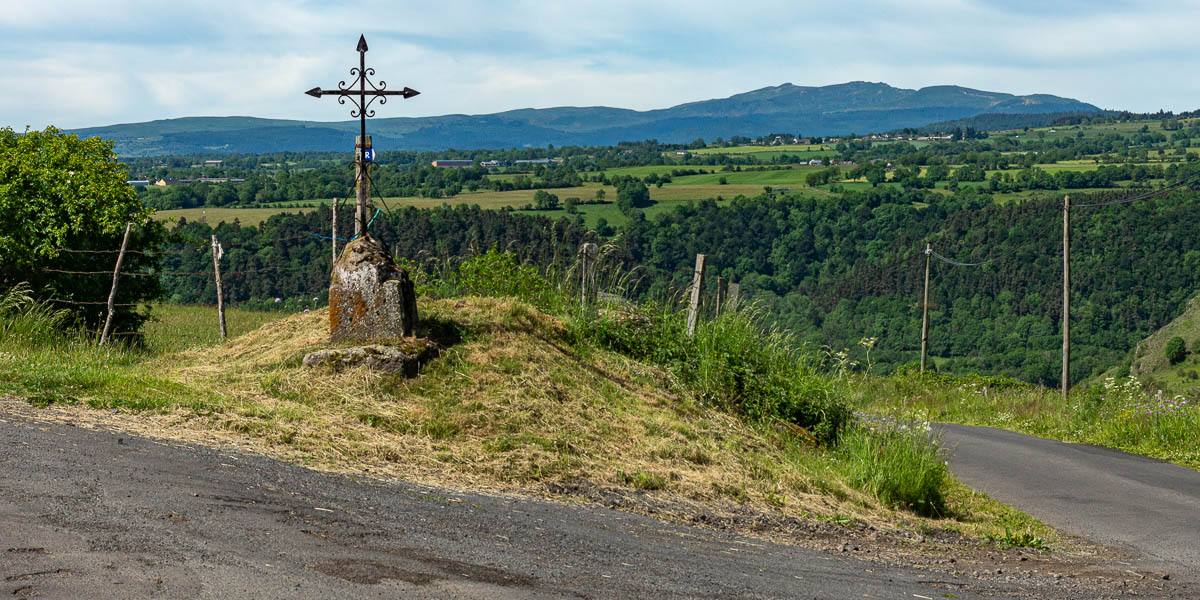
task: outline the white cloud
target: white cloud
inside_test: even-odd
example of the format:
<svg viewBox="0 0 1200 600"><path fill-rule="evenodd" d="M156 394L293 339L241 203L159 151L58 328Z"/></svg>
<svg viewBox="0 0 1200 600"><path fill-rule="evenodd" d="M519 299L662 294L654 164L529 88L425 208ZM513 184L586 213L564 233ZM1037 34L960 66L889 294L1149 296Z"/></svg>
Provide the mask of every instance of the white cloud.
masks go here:
<svg viewBox="0 0 1200 600"><path fill-rule="evenodd" d="M383 107L378 116L419 116L454 113L485 113L525 107L607 105L648 110L787 82L820 86L852 80L882 81L905 87L951 84L1015 93L1045 92L1074 97L1106 107L1142 110L1197 108L1200 85L1184 75L1183 65L1195 62L1200 44L1189 28L1200 14L1200 5L1151 5L1093 1L995 3L978 0L868 1L799 5L789 0L739 2L586 0L564 3L463 0L434 3L187 0L169 3L127 0L115 2L10 2L0 14L0 84L9 89L48 90L49 95L0 97L0 124L74 127L195 115L240 115L328 120L348 119L347 108L302 95L311 86L333 87L355 65L357 33L364 32L370 44L369 62L393 89L407 85L423 92L416 99Z"/></svg>

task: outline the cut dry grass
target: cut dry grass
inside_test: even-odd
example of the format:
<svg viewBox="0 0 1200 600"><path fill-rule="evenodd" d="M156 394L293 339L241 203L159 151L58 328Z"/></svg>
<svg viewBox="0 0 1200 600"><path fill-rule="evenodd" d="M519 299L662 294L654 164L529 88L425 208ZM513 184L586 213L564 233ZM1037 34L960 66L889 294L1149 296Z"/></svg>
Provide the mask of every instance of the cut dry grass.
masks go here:
<svg viewBox="0 0 1200 600"><path fill-rule="evenodd" d="M176 425L254 435L277 451L311 464L337 469L367 464L372 470L424 482L491 488L540 487L544 482L586 479L601 485L631 485L645 489L666 489L698 500L724 496L763 500L767 491L815 501L831 485L797 469L776 440L724 412L694 405L684 396L671 393L672 384L664 373L610 352L574 349L563 324L514 299L473 298L431 303L422 318L457 329L463 339L425 367L420 378L409 380L365 370L313 371L299 364L304 353L327 346L327 313L322 311L285 318L222 346L190 350L161 360L176 365L171 378L188 387L214 390L226 401L224 407L207 414L175 412ZM835 485L843 497L858 495Z"/></svg>

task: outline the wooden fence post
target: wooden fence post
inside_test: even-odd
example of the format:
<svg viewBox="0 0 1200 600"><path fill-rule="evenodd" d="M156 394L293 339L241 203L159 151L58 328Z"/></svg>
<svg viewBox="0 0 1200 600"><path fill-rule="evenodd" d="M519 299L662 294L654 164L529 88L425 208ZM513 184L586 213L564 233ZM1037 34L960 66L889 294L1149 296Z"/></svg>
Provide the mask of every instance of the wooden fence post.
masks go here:
<svg viewBox="0 0 1200 600"><path fill-rule="evenodd" d="M112 287L110 293L107 303L107 315L99 344L104 345L111 331L112 321L115 316L115 299L123 258L126 251L129 236L131 228L131 223L127 223L114 271Z"/></svg>
<svg viewBox="0 0 1200 600"><path fill-rule="evenodd" d="M728 280L723 277L717 277L717 283L715 316L719 317L725 309L728 293Z"/></svg>
<svg viewBox="0 0 1200 600"><path fill-rule="evenodd" d="M337 226L338 216L338 198L333 198L332 211L332 225L331 229L332 245L332 259L331 266L337 262L338 258L338 230Z"/></svg>
<svg viewBox="0 0 1200 600"><path fill-rule="evenodd" d="M740 284L736 283L730 283L728 289L728 310L731 312L735 312L738 306L740 293Z"/></svg>
<svg viewBox="0 0 1200 600"><path fill-rule="evenodd" d="M223 291L220 267L220 260L223 254L223 250L216 236L212 235L212 248L217 298L217 304L221 339L226 340L227 334L225 312L223 302Z"/></svg>
<svg viewBox="0 0 1200 600"><path fill-rule="evenodd" d="M706 262L706 255L697 253L688 314L686 333L688 337L692 337L696 328L701 299L702 289L704 278L704 273Z"/></svg>
<svg viewBox="0 0 1200 600"><path fill-rule="evenodd" d="M581 257L581 298L582 314L585 318L591 316L596 296L595 266L598 255L598 246L594 243L586 243L582 245L580 253Z"/></svg>

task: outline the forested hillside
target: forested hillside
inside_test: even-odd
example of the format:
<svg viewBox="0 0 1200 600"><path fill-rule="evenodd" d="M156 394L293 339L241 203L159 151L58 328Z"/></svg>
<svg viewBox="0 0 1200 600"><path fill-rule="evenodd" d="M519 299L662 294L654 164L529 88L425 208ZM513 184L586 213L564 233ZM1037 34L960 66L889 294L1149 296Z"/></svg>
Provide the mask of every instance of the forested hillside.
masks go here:
<svg viewBox="0 0 1200 600"><path fill-rule="evenodd" d="M631 225L628 241L635 262L644 262L660 279L683 283L690 255L708 253L711 272L741 283L774 314L777 321L813 344L853 348L862 337L879 338L872 358L885 368L916 359L919 346L920 302L926 239L943 255L969 264L998 259L978 267L955 266L935 260L931 280L931 353L945 369L1004 374L1047 383L1057 378L1061 340L1061 197L997 207L985 196L967 192L951 197L893 190L845 194L843 203L821 202L800 198L741 200L726 208L705 202L679 210L654 222ZM1073 374L1077 380L1117 362L1143 336L1175 317L1200 286L1200 203L1190 191L1147 202L1101 208L1077 208L1073 215ZM1105 196L1074 197L1079 204Z"/></svg>
<svg viewBox="0 0 1200 600"><path fill-rule="evenodd" d="M940 254L962 262L995 261L975 268L933 262L931 352L942 369L998 373L1048 383L1057 378L1061 320L1061 197L1000 206L970 188L950 197L925 190L884 189L846 193L838 203L796 196L744 198L722 205L709 201L686 204L653 219L636 218L613 242L616 251L608 260L641 275L631 292L667 298L677 297L687 282L695 253L708 254L710 282L718 275L742 284L743 294L761 303L775 321L815 346L855 348L862 337L878 338L872 360L879 369L888 370L917 357L925 240ZM1200 203L1193 192L1180 192L1143 203L1076 209L1073 216L1073 350L1075 379L1082 379L1119 361L1138 340L1173 318L1200 286ZM462 258L493 248L510 251L535 264L565 269L588 232L580 223L464 207L424 211L408 209L381 218L371 229L393 245L398 255L420 262L427 269L448 268ZM328 232L329 212L324 208L308 215L276 216L258 229L223 225L216 230L223 241L247 246L228 250L225 269L234 272L286 266L269 277L254 273L226 277L230 296L234 302L321 297L327 286L330 258L329 242L310 234ZM171 300L191 302L214 299L210 280L166 277ZM180 254L165 269L188 271L212 267L205 253ZM206 240L209 226L189 222L178 230L193 239ZM1077 203L1114 197L1115 193L1074 198Z"/></svg>

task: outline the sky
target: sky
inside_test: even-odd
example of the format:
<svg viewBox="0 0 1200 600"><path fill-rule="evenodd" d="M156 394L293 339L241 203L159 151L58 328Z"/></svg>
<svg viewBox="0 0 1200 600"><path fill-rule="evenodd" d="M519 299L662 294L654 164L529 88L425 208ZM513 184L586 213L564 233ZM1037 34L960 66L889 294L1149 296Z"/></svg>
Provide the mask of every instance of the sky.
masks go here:
<svg viewBox="0 0 1200 600"><path fill-rule="evenodd" d="M334 88L357 63L356 42L361 33L368 41L367 63L392 90L410 86L423 94L378 107L377 117L493 113L516 108L601 105L644 110L730 95L787 82L815 86L862 80L909 88L950 84L1013 94L1046 93L1083 100L1104 108L1150 111L1200 109L1200 79L1189 70L1200 61L1200 38L1193 30L1200 17L1200 1L1138 2L1059 0L970 1L943 0L800 2L795 0L479 1L474 0L321 2L269 0L0 0L0 126L73 128L191 116L246 116L324 121L349 120L349 107L302 94L312 87Z"/></svg>

